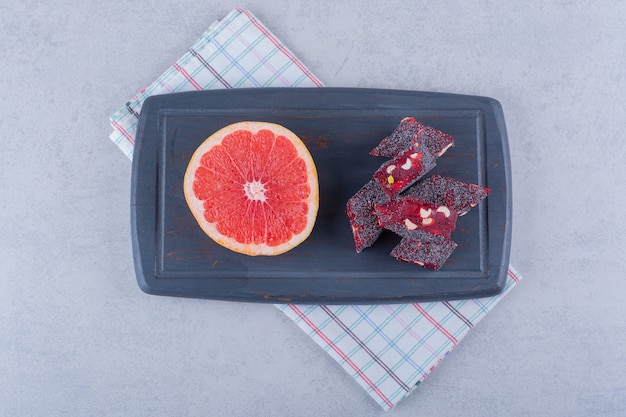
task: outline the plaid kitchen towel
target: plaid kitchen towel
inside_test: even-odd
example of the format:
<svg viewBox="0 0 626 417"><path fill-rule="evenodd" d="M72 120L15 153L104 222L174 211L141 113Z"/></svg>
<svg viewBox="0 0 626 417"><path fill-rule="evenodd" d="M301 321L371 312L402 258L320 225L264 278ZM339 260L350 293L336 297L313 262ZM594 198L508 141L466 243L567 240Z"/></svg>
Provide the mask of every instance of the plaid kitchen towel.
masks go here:
<svg viewBox="0 0 626 417"><path fill-rule="evenodd" d="M229 13L226 17L213 23L187 52L152 83L111 116L110 121L113 128L110 139L132 160L134 141L140 110L145 99L152 95L198 90L252 87L321 87L322 83L306 69L304 65L256 18L249 11L237 8Z"/></svg>
<svg viewBox="0 0 626 417"><path fill-rule="evenodd" d="M388 410L408 395L489 311L519 282L520 277L511 266L504 291L499 295L487 298L441 302L383 305L343 305L339 306L307 305L276 305L347 371L383 409ZM247 87L321 87L322 83L260 22L249 11L237 8L211 26L190 49L155 81L117 111L110 119L114 130L109 137L131 159L139 114L144 100L151 95L194 90Z"/></svg>
<svg viewBox="0 0 626 417"><path fill-rule="evenodd" d="M439 363L463 338L521 279L518 273L510 266L504 290L499 295L485 298L423 303L383 305L279 305L280 309L288 316L349 373L383 409L389 410L414 390Z"/></svg>

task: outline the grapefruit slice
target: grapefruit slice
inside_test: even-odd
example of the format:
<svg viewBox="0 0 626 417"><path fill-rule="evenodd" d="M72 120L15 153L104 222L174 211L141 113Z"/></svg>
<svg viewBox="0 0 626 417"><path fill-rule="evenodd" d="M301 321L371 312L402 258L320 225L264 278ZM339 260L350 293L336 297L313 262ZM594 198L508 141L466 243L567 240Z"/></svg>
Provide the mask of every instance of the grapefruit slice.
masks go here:
<svg viewBox="0 0 626 417"><path fill-rule="evenodd" d="M304 143L293 132L282 126L274 123L245 121L228 125L208 137L193 154L187 168L184 179L184 195L191 212L204 232L217 243L233 251L253 256L260 255L278 255L288 251L300 244L310 235L316 219L319 202L318 178L314 162Z"/></svg>

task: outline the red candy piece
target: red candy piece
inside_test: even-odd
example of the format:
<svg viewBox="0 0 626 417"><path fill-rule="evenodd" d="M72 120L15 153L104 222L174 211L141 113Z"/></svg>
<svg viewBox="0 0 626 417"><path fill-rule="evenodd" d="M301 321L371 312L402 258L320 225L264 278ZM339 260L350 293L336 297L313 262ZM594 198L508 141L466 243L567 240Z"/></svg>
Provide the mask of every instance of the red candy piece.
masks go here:
<svg viewBox="0 0 626 417"><path fill-rule="evenodd" d="M394 157L404 152L412 145L423 143L430 153L438 157L444 154L455 143L452 137L432 127L417 121L411 117L407 117L401 121L392 134L382 140L375 148L370 151L371 155L379 156Z"/></svg>
<svg viewBox="0 0 626 417"><path fill-rule="evenodd" d="M445 206L431 203L412 197L402 197L391 200L387 203L380 205L375 205L375 213L378 218L380 226L387 228L392 225L395 232L403 236L415 239L417 237L415 232L421 232L433 235L439 235L449 239L451 232L455 230L458 212Z"/></svg>
<svg viewBox="0 0 626 417"><path fill-rule="evenodd" d="M392 250L391 255L399 260L409 262L435 270L439 270L451 254L457 247L456 243L448 239L442 241L430 242L424 242L407 238L403 238L399 244Z"/></svg>
<svg viewBox="0 0 626 417"><path fill-rule="evenodd" d="M380 235L383 229L380 225L374 211L375 204L383 204L390 201L381 188L378 183L372 180L363 186L354 196L349 199L346 208L347 215L351 225L352 230L357 253L372 245Z"/></svg>
<svg viewBox="0 0 626 417"><path fill-rule="evenodd" d="M402 237L423 242L440 242L448 239L439 235L430 234L418 229L413 230L409 230L404 224L400 223L393 223L395 224L390 224L384 227L384 229L388 230Z"/></svg>
<svg viewBox="0 0 626 417"><path fill-rule="evenodd" d="M423 180L409 188L404 195L414 197L436 204L444 205L452 209L459 211L459 215L466 214L471 208L475 206L486 197L491 191L489 188L464 182L459 180L434 174L429 178Z"/></svg>
<svg viewBox="0 0 626 417"><path fill-rule="evenodd" d="M416 147L412 146L391 160L383 164L374 174L374 178L389 197L395 196L410 186L430 170L435 167L436 163L435 158L422 144Z"/></svg>

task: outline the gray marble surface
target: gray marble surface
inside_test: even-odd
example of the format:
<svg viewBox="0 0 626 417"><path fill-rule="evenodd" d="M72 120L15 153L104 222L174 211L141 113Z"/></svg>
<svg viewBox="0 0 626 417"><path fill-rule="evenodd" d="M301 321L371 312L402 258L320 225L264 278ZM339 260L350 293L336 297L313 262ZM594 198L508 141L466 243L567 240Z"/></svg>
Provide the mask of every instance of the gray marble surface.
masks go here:
<svg viewBox="0 0 626 417"><path fill-rule="evenodd" d="M342 369L273 306L157 297L143 294L135 283L129 235L129 162L109 139L108 116L177 59L208 25L238 4L213 1L177 1L45 2L0 0L0 375L0 416L372 416L385 414ZM400 416L623 416L626 411L626 290L623 248L626 232L626 146L623 133L626 126L626 3L618 1L503 2L487 1L405 2L352 2L245 1L237 5L251 9L326 85L427 90L491 96L502 102L507 121L513 167L514 211L512 263L524 277L524 281L479 324L410 397L388 414Z"/></svg>

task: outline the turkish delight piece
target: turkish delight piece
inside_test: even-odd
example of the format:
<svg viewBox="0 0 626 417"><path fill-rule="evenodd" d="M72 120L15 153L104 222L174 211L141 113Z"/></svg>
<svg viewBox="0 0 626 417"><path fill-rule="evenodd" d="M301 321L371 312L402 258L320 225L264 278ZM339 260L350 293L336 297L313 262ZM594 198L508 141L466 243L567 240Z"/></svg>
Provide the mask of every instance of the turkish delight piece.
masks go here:
<svg viewBox="0 0 626 417"><path fill-rule="evenodd" d="M423 143L432 155L438 157L442 155L455 143L451 136L418 121L411 117L406 117L400 121L398 125L391 134L382 140L375 148L370 151L370 154L376 156L395 157L400 154L405 152L409 147L414 146L419 143Z"/></svg>
<svg viewBox="0 0 626 417"><path fill-rule="evenodd" d="M391 231L400 236L404 238L426 242L441 242L448 239L440 235L430 234L418 229L413 229L407 228L405 224L401 223L395 223L384 226L384 229Z"/></svg>
<svg viewBox="0 0 626 417"><path fill-rule="evenodd" d="M395 232L402 236L414 238L419 236L411 236L417 231L432 235L438 235L449 239L451 232L455 230L458 213L457 211L446 206L433 203L409 196L395 198L384 204L376 204L374 208L380 227L387 228L392 225Z"/></svg>
<svg viewBox="0 0 626 417"><path fill-rule="evenodd" d="M372 180L366 184L353 196L348 200L346 208L347 215L351 225L357 254L358 253L372 245L380 235L383 229L380 225L374 211L375 204L384 204L389 201L385 193L376 181Z"/></svg>
<svg viewBox="0 0 626 417"><path fill-rule="evenodd" d="M457 244L451 240L447 239L435 242L424 242L407 238L403 238L397 246L391 251L391 255L399 260L409 262L435 270L439 270L456 248Z"/></svg>
<svg viewBox="0 0 626 417"><path fill-rule="evenodd" d="M468 183L452 178L435 174L430 177L423 180L406 190L404 195L413 197L436 204L444 205L452 209L459 211L459 215L463 215L485 198L491 191L489 188L474 184Z"/></svg>
<svg viewBox="0 0 626 417"><path fill-rule="evenodd" d="M394 157L399 154L405 152L413 143L419 128L418 122L412 117L403 118L391 134L383 139L375 148L370 151L370 154L375 156Z"/></svg>
<svg viewBox="0 0 626 417"><path fill-rule="evenodd" d="M394 158L383 164L373 175L374 179L381 187L388 197L395 196L413 184L429 171L435 167L436 163L436 158L422 144L416 147L412 146Z"/></svg>

